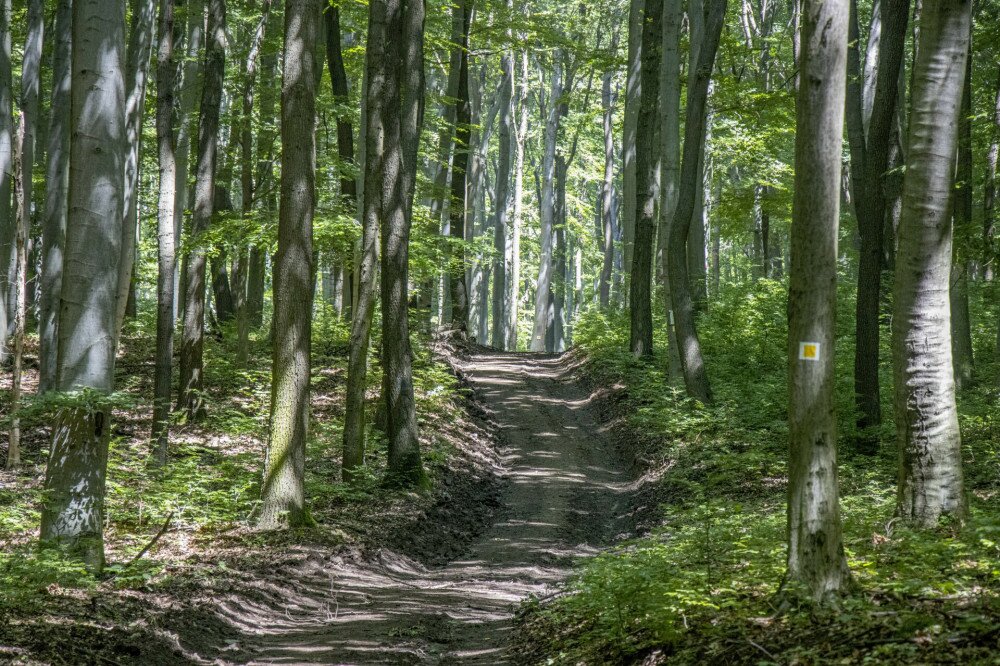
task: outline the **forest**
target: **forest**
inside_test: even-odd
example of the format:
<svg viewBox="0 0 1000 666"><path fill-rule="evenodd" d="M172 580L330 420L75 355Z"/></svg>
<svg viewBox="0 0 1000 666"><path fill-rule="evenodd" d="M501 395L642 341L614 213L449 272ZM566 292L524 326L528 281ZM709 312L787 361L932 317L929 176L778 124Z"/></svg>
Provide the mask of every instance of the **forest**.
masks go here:
<svg viewBox="0 0 1000 666"><path fill-rule="evenodd" d="M1000 253L997 169L1000 161L1000 1L987 0L0 0L0 664L995 664L1000 657Z"/></svg>

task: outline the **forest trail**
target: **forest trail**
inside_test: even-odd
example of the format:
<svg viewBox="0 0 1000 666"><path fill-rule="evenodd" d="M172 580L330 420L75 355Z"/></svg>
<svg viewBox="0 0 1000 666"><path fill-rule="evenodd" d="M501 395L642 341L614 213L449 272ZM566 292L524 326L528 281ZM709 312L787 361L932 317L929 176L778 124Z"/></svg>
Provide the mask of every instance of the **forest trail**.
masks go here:
<svg viewBox="0 0 1000 666"><path fill-rule="evenodd" d="M482 402L493 410L502 432L502 456L509 478L501 512L466 555L440 568L425 568L402 556L382 550L375 560L313 562L294 583L294 595L281 615L254 613L252 608L231 609L230 619L267 633L258 638L251 664L504 663L510 658L506 651L516 605L530 595L545 596L569 575L574 558L594 554L617 533L616 524L628 476L590 407L588 393L567 378L565 365L558 357L507 353L480 353L463 360L459 366Z"/></svg>

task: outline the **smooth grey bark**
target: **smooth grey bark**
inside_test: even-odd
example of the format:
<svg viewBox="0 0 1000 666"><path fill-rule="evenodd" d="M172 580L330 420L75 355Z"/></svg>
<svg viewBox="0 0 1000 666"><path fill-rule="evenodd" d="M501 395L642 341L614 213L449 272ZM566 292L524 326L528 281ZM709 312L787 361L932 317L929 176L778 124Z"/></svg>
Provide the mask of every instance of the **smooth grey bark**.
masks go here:
<svg viewBox="0 0 1000 666"><path fill-rule="evenodd" d="M156 122L158 150L159 186L157 224L158 268L157 279L157 316L152 433L154 444L154 463L163 466L168 462L169 426L172 390L172 367L174 324L173 308L174 300L174 278L176 267L176 245L174 208L177 184L177 166L173 127L173 113L176 65L174 58L174 0L160 0L156 80L157 85Z"/></svg>
<svg viewBox="0 0 1000 666"><path fill-rule="evenodd" d="M959 118L956 181L953 199L954 238L949 297L951 310L952 348L954 376L957 390L969 387L973 381L974 363L969 302L969 278L972 263L968 247L971 243L972 235L973 194L972 117L971 54L966 60L965 83L963 87L962 104Z"/></svg>
<svg viewBox="0 0 1000 666"><path fill-rule="evenodd" d="M598 287L598 301L601 308L606 310L610 307L613 263L614 255L614 233L611 216L614 185L614 166L615 156L614 133L614 98L612 92L612 81L615 74L614 70L607 70L602 77L602 125L604 144L604 168L599 200L600 230L599 242L602 253L602 264ZM617 31L613 38L612 53L617 49Z"/></svg>
<svg viewBox="0 0 1000 666"><path fill-rule="evenodd" d="M710 141L711 133L711 113L707 99L711 96L712 82L709 77L709 87L705 105L703 110L705 131L700 139L702 145L700 149L701 156L698 161L696 180L698 184L687 242L688 281L694 307L696 312L701 311L707 302L707 275L706 268L707 252L705 223L706 153L706 148ZM687 84L690 91L694 86L698 68L690 64L699 62L701 50L706 38L705 12L706 8L704 0L689 0L688 8L690 53Z"/></svg>
<svg viewBox="0 0 1000 666"><path fill-rule="evenodd" d="M513 53L509 51L502 56L501 65L502 75L500 84L499 103L500 114L499 125L498 166L497 164L494 227L494 256L492 270L492 298L491 302L492 318L491 345L498 349L505 349L509 334L508 328L510 324L505 312L507 283L507 246L509 219L508 213L510 205L509 201L511 161L515 150L514 116L514 72Z"/></svg>
<svg viewBox="0 0 1000 666"><path fill-rule="evenodd" d="M529 117L527 103L528 75L528 57L526 51L522 51L520 58L520 73L518 77L518 97L517 106L518 122L514 144L514 172L511 245L511 268L508 295L508 329L507 348L513 351L517 350L519 336L521 273L520 251L522 212L524 160Z"/></svg>
<svg viewBox="0 0 1000 666"><path fill-rule="evenodd" d="M681 360L681 367L688 395L706 403L711 401L711 391L694 319L695 305L688 280L688 262L687 243L699 192L704 187L699 176L702 172L700 164L704 159L704 139L708 90L726 10L726 0L710 0L706 6L705 37L700 49L693 79L693 84L689 84L685 125L685 133L677 208L671 225L668 254L668 272L671 298L674 314L675 335Z"/></svg>
<svg viewBox="0 0 1000 666"><path fill-rule="evenodd" d="M15 231L16 226L12 204L13 160L14 137L13 132L13 109L11 59L11 0L0 0L0 364L6 363L10 355L8 344L10 327L13 323L13 311L9 309L12 284L11 272L16 265Z"/></svg>
<svg viewBox="0 0 1000 666"><path fill-rule="evenodd" d="M72 17L72 0L58 0L53 33L53 78L50 109L50 122L46 155L46 196L42 224L42 261L39 320L39 394L51 390L55 386L57 362L59 306L62 278L66 226L69 167L69 144Z"/></svg>
<svg viewBox="0 0 1000 666"><path fill-rule="evenodd" d="M668 245L671 221L675 213L679 192L680 160L680 79L681 75L680 40L682 18L682 8L679 0L665 0L663 4L662 53L659 84L660 88L659 131L661 158L660 191L656 265L657 280L661 288L664 308L668 326L668 376L671 381L677 381L681 376L679 352L675 339L667 262Z"/></svg>
<svg viewBox="0 0 1000 666"><path fill-rule="evenodd" d="M320 11L318 0L286 0L284 15L284 45L281 111L282 165L277 251L273 265L274 301L270 435L264 465L261 512L257 525L265 529L303 526L311 522L305 507L304 472L310 410L311 330L314 277L312 238L316 195L315 186L316 153L315 138L317 76L315 57Z"/></svg>
<svg viewBox="0 0 1000 666"><path fill-rule="evenodd" d="M125 318L131 285L133 284L133 267L136 254L138 223L138 189L140 174L140 154L146 87L157 12L157 0L138 0L133 3L126 57L126 151L123 213L124 217L118 292L118 310L116 316L118 336Z"/></svg>
<svg viewBox="0 0 1000 666"><path fill-rule="evenodd" d="M630 317L630 350L633 356L638 358L651 356L653 351L652 304L651 294L653 251L655 224L654 220L657 195L657 182L656 171L659 166L659 152L657 143L654 139L658 119L659 81L661 68L663 0L644 0L641 48L641 95L636 137L636 201L633 258L631 268L629 305Z"/></svg>
<svg viewBox="0 0 1000 666"><path fill-rule="evenodd" d="M847 126L850 145L853 195L860 239L856 315L855 391L862 450L873 452L877 445L875 436L863 432L881 423L879 368L881 277L884 266L884 221L887 207L884 183L889 164L893 130L897 117L898 73L902 62L908 17L908 2L904 0L883 0L880 4L881 30L871 112L867 124L864 117L864 93L860 88L857 47L857 3L852 0L849 29L853 40L848 68L852 79L847 100Z"/></svg>
<svg viewBox="0 0 1000 666"><path fill-rule="evenodd" d="M967 514L952 362L949 282L952 253L952 229L949 209L954 174L958 124L970 30L971 3L966 0L924 0L920 20L919 48L914 68L907 159L894 287L893 352L895 383L895 414L899 459L898 516L920 527L933 527L945 516L961 519Z"/></svg>
<svg viewBox="0 0 1000 666"><path fill-rule="evenodd" d="M471 0L465 0L455 5L453 11L463 13L463 28L459 49L460 53L458 94L456 100L454 153L451 172L450 223L449 234L452 241L449 253L449 291L451 298L451 329L465 333L468 329L469 303L468 286L466 280L466 258L464 248L467 207L469 154L471 146L471 109L469 97L468 37L471 20Z"/></svg>
<svg viewBox="0 0 1000 666"><path fill-rule="evenodd" d="M803 0L800 72L802 83L797 93L795 167L788 316L789 420L788 545L786 583L802 584L814 601L824 602L841 593L851 582L844 551L839 506L835 401L835 339L837 258L841 176L841 152L845 107L848 0Z"/></svg>
<svg viewBox="0 0 1000 666"><path fill-rule="evenodd" d="M29 235L32 223L33 181L32 177L35 160L35 152L38 130L41 81L41 66L45 25L44 8L42 0L27 0L26 25L26 34L22 56L21 86L20 93L20 162L22 174L20 178L24 204L19 211L19 220L26 239ZM18 306L11 293L10 307L13 312ZM16 260L12 273L16 273Z"/></svg>
<svg viewBox="0 0 1000 666"><path fill-rule="evenodd" d="M219 119L225 63L226 38L225 34L226 14L225 0L209 0L204 71L198 138L199 145L192 233L196 237L207 229L214 213ZM203 397L203 360L206 283L206 250L196 242L186 260L184 324L182 333L180 391L179 405L191 420L198 420L205 415L205 403Z"/></svg>
<svg viewBox="0 0 1000 666"><path fill-rule="evenodd" d="M622 228L623 264L630 271L632 264L632 254L635 231L636 189L636 146L642 82L641 71L642 11L644 0L630 0L628 24L628 45L625 102L623 125L622 170L623 203L620 224Z"/></svg>
<svg viewBox="0 0 1000 666"><path fill-rule="evenodd" d="M12 329L13 343L10 402L9 407L10 418L7 459L4 468L11 471L20 465L20 437L21 433L19 412L21 407L22 378L27 307L26 278L27 274L26 227L18 224L15 233L15 255L16 259L14 288L15 298L14 324ZM20 157L20 148L18 148L14 158L15 186L14 200L19 216L26 204L23 192L22 181L24 173ZM24 126L21 123L18 127L17 145L23 145L22 136Z"/></svg>
<svg viewBox="0 0 1000 666"><path fill-rule="evenodd" d="M539 273L536 285L533 329L529 349L534 352L547 351L546 339L549 333L550 304L552 284L553 235L555 220L555 161L560 118L558 100L562 97L563 89L561 64L556 59L552 69L543 140L542 179L540 202L541 227L540 234Z"/></svg>
<svg viewBox="0 0 1000 666"><path fill-rule="evenodd" d="M124 6L115 0L77 0L73 8L70 164L65 268L62 289L57 380L58 391L93 390L99 396L112 392L114 383L116 303L122 233L125 147ZM43 544L57 545L98 573L104 565L103 538L105 481L110 429L110 406L99 401L61 409L53 429L52 446L46 473L40 537Z"/></svg>
<svg viewBox="0 0 1000 666"><path fill-rule="evenodd" d="M424 75L423 34L424 30L424 0L411 0L386 0L389 31L385 36L389 42L383 52L388 67L392 68L382 123L387 135L386 153L382 165L382 200L384 204L380 238L382 249L381 269L383 393L387 416L387 481L404 486L426 487L428 482L422 464L418 438L412 370L412 352L408 327L408 254L419 143L423 123ZM466 0L464 16L466 40L471 19L471 0ZM461 123L469 118L458 107L458 137L462 137ZM395 34L401 35L399 40L390 39ZM461 78L468 79L466 70Z"/></svg>

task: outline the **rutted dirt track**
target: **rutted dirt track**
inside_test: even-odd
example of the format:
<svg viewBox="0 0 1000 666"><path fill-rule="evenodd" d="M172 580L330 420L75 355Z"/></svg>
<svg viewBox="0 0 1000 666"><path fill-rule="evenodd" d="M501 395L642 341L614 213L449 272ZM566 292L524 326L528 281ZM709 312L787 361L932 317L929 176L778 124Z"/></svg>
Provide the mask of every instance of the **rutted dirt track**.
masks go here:
<svg viewBox="0 0 1000 666"><path fill-rule="evenodd" d="M504 663L512 659L507 649L515 606L529 595L545 596L569 574L574 558L594 553L620 531L616 526L628 477L589 406L588 393L565 378L565 367L557 357L482 352L460 362L459 368L500 426L505 447L502 453L507 479L502 511L465 555L439 568L428 568L387 550L373 558L344 556L307 560L296 574L281 609L269 604L240 603L239 607L222 607L223 614L250 636L249 645L232 646L256 664L427 663Z"/></svg>

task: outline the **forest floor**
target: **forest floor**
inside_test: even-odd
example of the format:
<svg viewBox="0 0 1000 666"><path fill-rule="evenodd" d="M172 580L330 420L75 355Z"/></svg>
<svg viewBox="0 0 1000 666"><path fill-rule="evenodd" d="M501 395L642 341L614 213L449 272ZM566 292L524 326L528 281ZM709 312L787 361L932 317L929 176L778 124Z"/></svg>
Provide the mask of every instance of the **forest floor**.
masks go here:
<svg viewBox="0 0 1000 666"><path fill-rule="evenodd" d="M600 407L577 380L571 357L456 349L436 343L433 356L448 363L459 381L446 402L424 407L422 436L435 486L430 493L388 493L375 489L333 499L311 492L319 529L270 538L238 520L233 527L179 526L168 531L145 570L81 588L72 580L23 585L27 591L6 606L0 598L0 663L39 664L114 663L127 664L500 663L525 661L512 651L515 613L523 601L555 596L581 556L587 557L636 529L636 485L614 434L602 423ZM0 566L12 579L40 563L30 559L30 527L10 535L10 560ZM338 410L329 403L340 369L314 389L314 417L320 421ZM39 433L34 463L22 476L36 493L44 460L44 436ZM125 548L118 528L108 544L113 559L119 561L149 537L132 536ZM337 473L312 457L312 485ZM198 469L213 469L227 458L221 449L205 459L198 458ZM142 446L139 431L122 446L125 453ZM145 517L142 530L154 533L162 518ZM427 404L438 389L417 389ZM18 563L16 552L23 552L30 561ZM222 477L211 487L226 488ZM437 377L429 385L448 381Z"/></svg>

